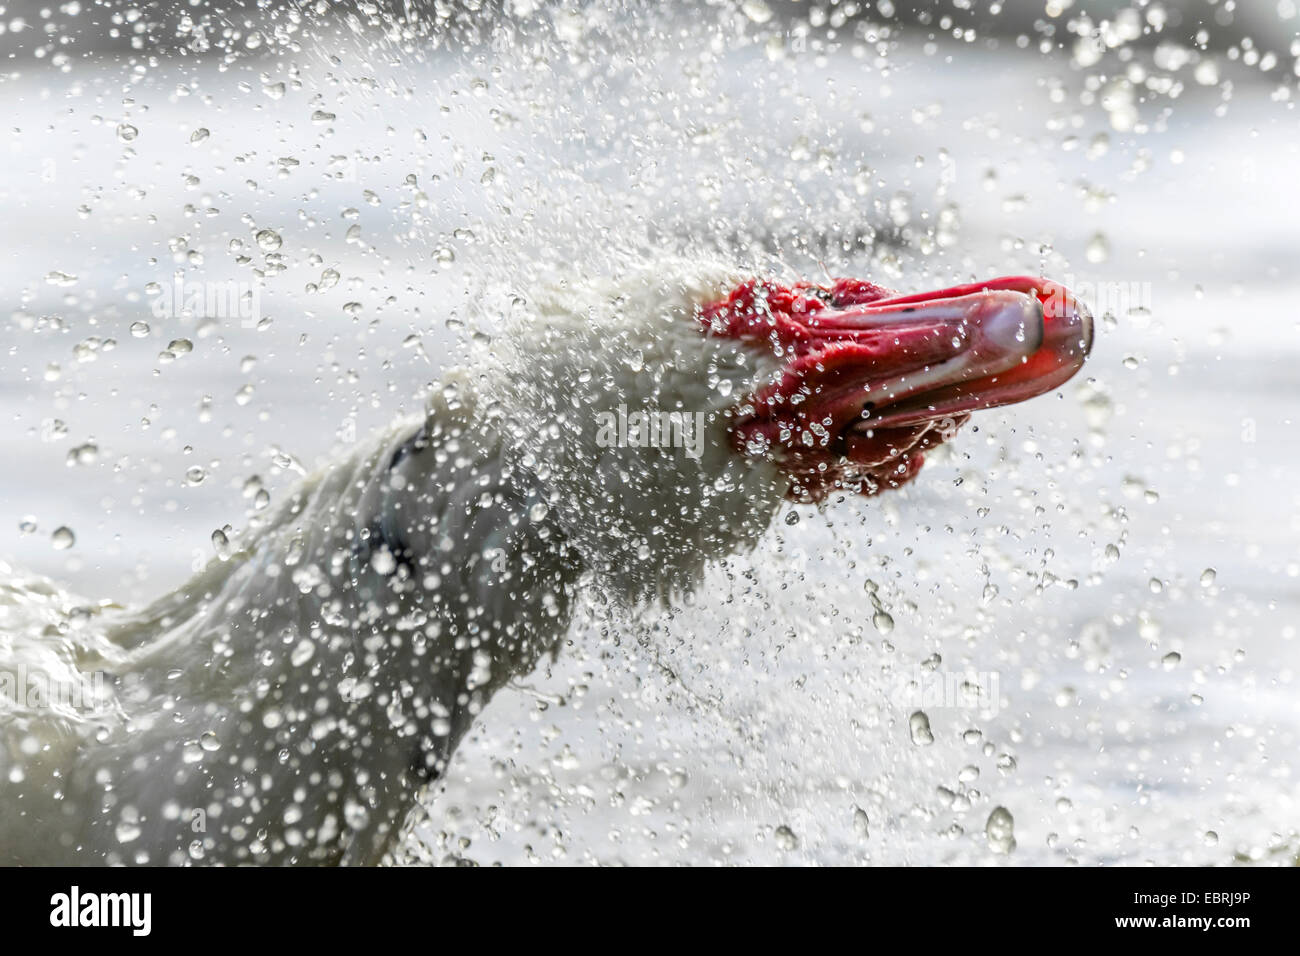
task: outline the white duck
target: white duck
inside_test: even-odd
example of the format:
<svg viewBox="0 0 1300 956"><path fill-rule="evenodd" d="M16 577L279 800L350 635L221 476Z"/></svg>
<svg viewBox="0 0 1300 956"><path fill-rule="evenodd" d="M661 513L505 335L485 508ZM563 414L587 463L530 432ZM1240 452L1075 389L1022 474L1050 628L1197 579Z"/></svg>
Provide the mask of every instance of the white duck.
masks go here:
<svg viewBox="0 0 1300 956"><path fill-rule="evenodd" d="M8 624L0 633L0 863L377 863L392 849L425 787L442 771L472 721L505 682L526 672L564 636L575 590L593 586L630 605L688 589L708 562L744 548L763 532L783 499L818 501L837 489L870 494L913 478L926 448L949 438L972 410L1015 402L1057 387L1077 371L1091 346L1091 318L1065 289L1048 281L1019 276L906 297L857 280L791 286L743 279L734 269L673 262L610 281L569 283L541 292L490 359L447 377L422 418L401 423L304 481L268 527L138 614L86 613L55 588L27 580L7 585ZM636 428L637 412L681 412L663 434Z"/></svg>

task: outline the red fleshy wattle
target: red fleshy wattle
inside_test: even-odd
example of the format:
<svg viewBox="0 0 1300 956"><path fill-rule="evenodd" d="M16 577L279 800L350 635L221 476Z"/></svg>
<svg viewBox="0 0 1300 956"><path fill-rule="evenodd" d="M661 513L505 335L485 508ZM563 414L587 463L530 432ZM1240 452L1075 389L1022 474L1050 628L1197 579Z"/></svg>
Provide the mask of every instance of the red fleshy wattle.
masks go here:
<svg viewBox="0 0 1300 956"><path fill-rule="evenodd" d="M865 280L837 279L829 287L803 282L787 286L755 279L741 283L725 300L702 307L700 315L708 333L771 346L794 356L777 382L762 387L752 398L753 406L764 409L763 415L739 414L730 434L735 447L752 455L782 448L785 469L792 479L790 495L794 500L819 501L840 488L870 495L908 482L920 471L925 457L919 452L907 453L922 440L923 428L908 431L893 456L887 453L849 476L844 468L833 465L842 430L862 413L861 366L886 354L890 345L882 338L877 344L837 340L818 326L818 314L830 308L866 304L896 295L890 290ZM801 400L812 395L806 383L812 370L823 376L818 393L829 389L842 392L837 414L809 416Z"/></svg>
<svg viewBox="0 0 1300 956"><path fill-rule="evenodd" d="M701 319L711 334L757 342L768 342L799 355L834 335L818 327L818 313L828 310L867 304L897 295L894 291L864 280L835 279L829 287L803 282L788 286L755 279L741 283L726 299L703 307L700 312Z"/></svg>

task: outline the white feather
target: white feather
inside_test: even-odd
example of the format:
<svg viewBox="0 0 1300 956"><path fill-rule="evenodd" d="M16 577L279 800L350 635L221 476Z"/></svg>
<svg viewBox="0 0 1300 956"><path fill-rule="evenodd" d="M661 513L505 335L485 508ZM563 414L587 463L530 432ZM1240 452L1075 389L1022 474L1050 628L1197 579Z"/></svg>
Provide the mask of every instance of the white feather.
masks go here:
<svg viewBox="0 0 1300 956"><path fill-rule="evenodd" d="M611 281L576 281L539 292L489 356L447 378L423 419L405 421L303 482L270 526L180 588L136 614L78 610L75 601L42 581L15 582L0 597L9 624L0 635L0 674L41 668L56 686L98 688L79 708L8 705L0 720L0 863L213 863L373 863L394 847L406 815L495 691L555 646L567 628L571 597L583 578L627 605L690 587L708 561L746 546L765 528L787 487L772 464L735 455L727 441L727 410L772 371L772 359L733 341L703 336L694 315L696 304L722 294L737 278L726 268L672 261ZM701 413L706 426L697 458L680 447L627 447L599 439L600 416L624 408Z"/></svg>

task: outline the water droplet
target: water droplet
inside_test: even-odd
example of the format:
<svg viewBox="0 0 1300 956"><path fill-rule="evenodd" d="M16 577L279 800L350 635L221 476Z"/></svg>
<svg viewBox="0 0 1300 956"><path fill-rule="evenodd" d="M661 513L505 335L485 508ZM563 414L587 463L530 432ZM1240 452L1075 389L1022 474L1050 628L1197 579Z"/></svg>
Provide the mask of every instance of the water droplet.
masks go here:
<svg viewBox="0 0 1300 956"><path fill-rule="evenodd" d="M282 237L272 229L262 229L256 233L255 239L259 248L265 252L273 252L281 248L282 244Z"/></svg>
<svg viewBox="0 0 1300 956"><path fill-rule="evenodd" d="M68 466L89 465L94 463L98 460L99 448L94 442L86 442L69 450L67 460Z"/></svg>
<svg viewBox="0 0 1300 956"><path fill-rule="evenodd" d="M928 716L922 711L916 711L909 717L909 727L912 743L918 746L926 746L935 743Z"/></svg>
<svg viewBox="0 0 1300 956"><path fill-rule="evenodd" d="M381 547L372 553L370 560L370 564L375 571L382 575L387 575L393 573L397 567L397 562L395 557L389 549L385 547Z"/></svg>
<svg viewBox="0 0 1300 956"><path fill-rule="evenodd" d="M889 613L882 609L877 609L873 615L872 622L877 631L883 634L891 633L895 625L894 619Z"/></svg>
<svg viewBox="0 0 1300 956"><path fill-rule="evenodd" d="M229 539L226 533L221 529L217 529L212 532L211 539L213 546L219 560L224 561L229 559L231 552L231 548Z"/></svg>
<svg viewBox="0 0 1300 956"><path fill-rule="evenodd" d="M1016 848L1016 842L1014 836L1014 819L1006 807L998 806L990 814L986 823L985 832L990 846L996 854L1009 854Z"/></svg>
<svg viewBox="0 0 1300 956"><path fill-rule="evenodd" d="M1091 237L1085 249L1085 256L1088 262L1098 264L1106 262L1110 256L1110 245L1107 237L1102 233L1098 232Z"/></svg>
<svg viewBox="0 0 1300 956"><path fill-rule="evenodd" d="M314 644L308 638L302 638L294 648L290 657L290 663L295 667L299 667L307 663L313 657L315 648Z"/></svg>
<svg viewBox="0 0 1300 956"><path fill-rule="evenodd" d="M798 848L799 844L798 837L790 827L786 825L779 825L775 831L775 835L778 846L782 849L788 851L792 851Z"/></svg>
<svg viewBox="0 0 1300 956"><path fill-rule="evenodd" d="M126 143L134 141L138 135L138 129L133 125L126 123L122 123L117 126L116 132L118 139L122 142Z"/></svg>
<svg viewBox="0 0 1300 956"><path fill-rule="evenodd" d="M1200 586L1204 588L1209 588L1215 583L1217 572L1213 567L1204 569L1199 579Z"/></svg>
<svg viewBox="0 0 1300 956"><path fill-rule="evenodd" d="M866 811L860 807L856 807L853 816L853 828L856 835L861 839L865 839L869 838L869 819Z"/></svg>
<svg viewBox="0 0 1300 956"><path fill-rule="evenodd" d="M51 540L53 547L57 550L66 550L71 548L75 543L75 536L72 530L65 526L60 526L54 530L51 536Z"/></svg>

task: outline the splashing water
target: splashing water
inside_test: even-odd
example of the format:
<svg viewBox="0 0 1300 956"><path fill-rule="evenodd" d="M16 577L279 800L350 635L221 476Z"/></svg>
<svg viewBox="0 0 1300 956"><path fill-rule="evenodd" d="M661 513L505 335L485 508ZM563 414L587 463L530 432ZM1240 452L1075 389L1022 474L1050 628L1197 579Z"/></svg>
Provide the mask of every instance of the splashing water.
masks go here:
<svg viewBox="0 0 1300 956"><path fill-rule="evenodd" d="M859 273L904 290L1010 272L1067 274L1092 292L1104 333L1089 379L1032 405L982 415L904 493L790 508L753 550L715 566L695 593L633 616L589 586L561 652L492 703L408 827L400 862L1205 862L1293 859L1299 822L1291 777L1300 725L1295 681L1297 400L1289 384L1300 330L1290 318L1292 235L1276 222L1296 159L1294 56L1258 28L1201 42L1142 4L1104 22L1055 14L1064 45L1017 22L975 27L957 10L927 20L828 6L787 14L761 3L553 5L515 2L486 10L410 3L400 16L371 5L262 12L237 31L222 29L221 4L164 11L141 27L158 59L126 42L119 57L30 56L0 86L14 116L0 201L13 228L0 286L13 306L4 363L11 442L33 470L4 476L12 532L4 553L85 593L134 604L168 590L266 524L305 471L423 403L447 367L494 347L543 282L596 276L663 256L718 257L779 278ZM102 627L117 611L15 571L0 600L0 662L21 647L72 679L74 661L118 655ZM186 759L218 759L220 741L195 729ZM1196 196L1212 192L1226 214L1209 235ZM291 642L288 660L310 668L312 646ZM128 852L140 828L124 817L117 836ZM395 555L379 549L369 559L382 574ZM46 93L69 107L51 119Z"/></svg>

